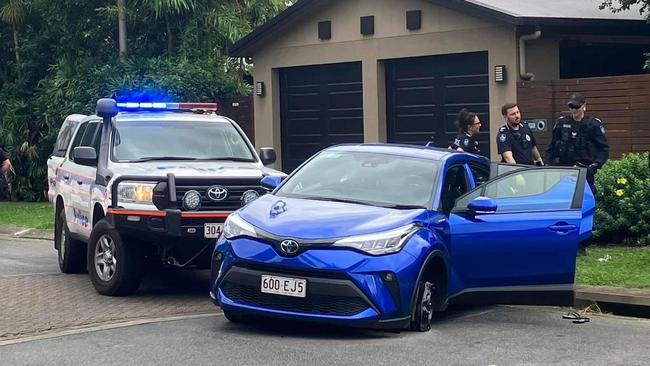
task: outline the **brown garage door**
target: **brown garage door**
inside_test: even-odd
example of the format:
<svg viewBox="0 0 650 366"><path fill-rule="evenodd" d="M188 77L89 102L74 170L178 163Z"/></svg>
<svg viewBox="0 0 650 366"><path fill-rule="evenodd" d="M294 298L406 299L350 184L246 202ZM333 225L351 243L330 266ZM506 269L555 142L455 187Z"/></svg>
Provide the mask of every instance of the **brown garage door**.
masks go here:
<svg viewBox="0 0 650 366"><path fill-rule="evenodd" d="M363 104L361 63L349 63L288 68L281 70L280 74L281 84L281 107L282 171L290 172L312 155L326 147L337 144L363 142Z"/></svg>
<svg viewBox="0 0 650 366"><path fill-rule="evenodd" d="M464 107L478 114L482 124L481 132L479 136L480 150L484 155L489 157L489 101L487 52L455 54L391 60L386 62L387 124L387 136L389 142L421 145L433 139L435 147L448 147L452 142L458 130L454 125L455 118L459 110Z"/></svg>

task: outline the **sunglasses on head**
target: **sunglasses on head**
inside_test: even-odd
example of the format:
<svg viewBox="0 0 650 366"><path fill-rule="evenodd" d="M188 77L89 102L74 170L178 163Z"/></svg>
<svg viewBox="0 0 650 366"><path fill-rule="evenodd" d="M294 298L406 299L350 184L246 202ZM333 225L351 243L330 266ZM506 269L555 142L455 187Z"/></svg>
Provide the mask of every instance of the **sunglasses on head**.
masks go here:
<svg viewBox="0 0 650 366"><path fill-rule="evenodd" d="M582 107L582 105L574 104L568 104L568 107L571 109L578 109Z"/></svg>

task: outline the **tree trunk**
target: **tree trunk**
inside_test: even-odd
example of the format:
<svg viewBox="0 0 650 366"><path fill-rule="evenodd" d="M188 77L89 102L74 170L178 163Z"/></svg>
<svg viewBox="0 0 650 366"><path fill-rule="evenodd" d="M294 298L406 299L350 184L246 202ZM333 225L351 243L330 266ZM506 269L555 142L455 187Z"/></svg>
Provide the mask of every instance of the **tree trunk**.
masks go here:
<svg viewBox="0 0 650 366"><path fill-rule="evenodd" d="M168 56L171 56L173 52L173 40L171 28L171 26L168 16L166 19L167 39L167 46Z"/></svg>
<svg viewBox="0 0 650 366"><path fill-rule="evenodd" d="M20 67L19 45L18 42L18 35L15 24L12 25L12 26L14 42L14 46L16 63L17 69L21 68Z"/></svg>
<svg viewBox="0 0 650 366"><path fill-rule="evenodd" d="M126 15L125 0L117 0L118 14L118 28L119 36L118 34L119 44L119 57L121 61L124 61L127 53L127 38Z"/></svg>

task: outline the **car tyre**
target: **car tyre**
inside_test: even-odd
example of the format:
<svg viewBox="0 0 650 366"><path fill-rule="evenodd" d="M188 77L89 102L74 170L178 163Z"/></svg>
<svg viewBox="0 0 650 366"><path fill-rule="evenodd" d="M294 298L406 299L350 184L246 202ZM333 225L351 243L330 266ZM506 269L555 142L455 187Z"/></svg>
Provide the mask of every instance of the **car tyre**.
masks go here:
<svg viewBox="0 0 650 366"><path fill-rule="evenodd" d="M61 209L57 214L55 224L55 248L57 249L58 263L60 269L62 273L82 273L86 272L86 244L79 240L72 238L67 223L64 209Z"/></svg>
<svg viewBox="0 0 650 366"><path fill-rule="evenodd" d="M430 331L433 318L435 298L437 293L435 284L426 280L418 281L416 301L414 306L410 328L412 330L422 332Z"/></svg>
<svg viewBox="0 0 650 366"><path fill-rule="evenodd" d="M139 286L144 274L144 258L141 247L137 245L128 245L117 230L104 219L97 223L93 229L87 251L88 270L94 287L100 294L110 296L122 296L134 293Z"/></svg>

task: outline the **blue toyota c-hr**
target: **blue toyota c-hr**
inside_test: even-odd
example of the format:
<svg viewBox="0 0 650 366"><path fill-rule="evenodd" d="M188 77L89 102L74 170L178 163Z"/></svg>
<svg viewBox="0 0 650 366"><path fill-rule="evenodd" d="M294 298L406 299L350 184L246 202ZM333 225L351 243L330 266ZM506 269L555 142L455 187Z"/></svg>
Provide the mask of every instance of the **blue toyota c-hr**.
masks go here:
<svg viewBox="0 0 650 366"><path fill-rule="evenodd" d="M380 144L339 145L325 150L312 157L283 181L278 177L265 177L262 183L273 190L230 215L212 255L211 296L231 321L245 321L252 315L299 319L363 327L430 329L434 312L444 310L449 303L491 303L565 305L572 303L577 245L591 236L595 199L585 182L585 170L571 167L521 167L493 165L485 158L470 154L426 147Z"/></svg>

